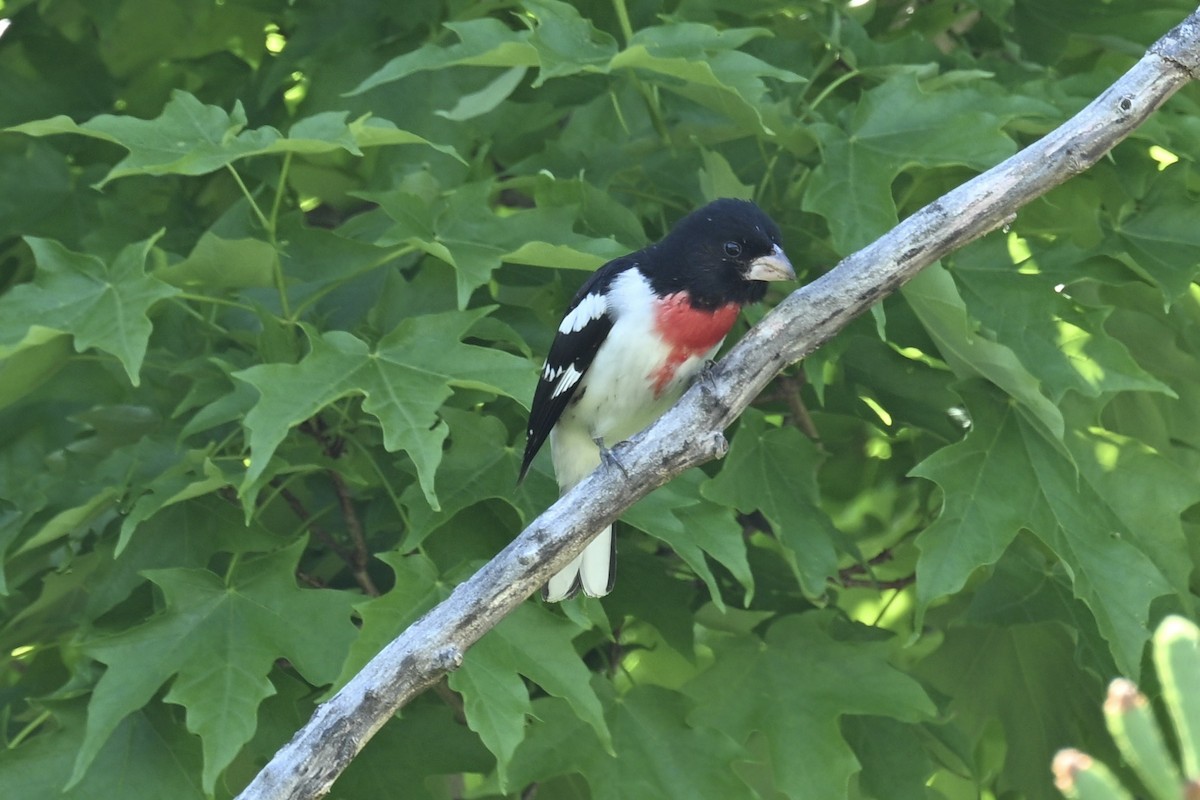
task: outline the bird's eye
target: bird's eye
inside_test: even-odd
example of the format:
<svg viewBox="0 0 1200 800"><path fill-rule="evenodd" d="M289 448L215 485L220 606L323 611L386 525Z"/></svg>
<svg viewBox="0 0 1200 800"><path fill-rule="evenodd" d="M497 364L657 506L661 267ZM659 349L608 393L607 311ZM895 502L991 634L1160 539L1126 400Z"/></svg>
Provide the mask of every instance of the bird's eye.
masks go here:
<svg viewBox="0 0 1200 800"><path fill-rule="evenodd" d="M729 241L724 244L724 252L731 257L737 257L741 255L742 251L742 246L737 241Z"/></svg>

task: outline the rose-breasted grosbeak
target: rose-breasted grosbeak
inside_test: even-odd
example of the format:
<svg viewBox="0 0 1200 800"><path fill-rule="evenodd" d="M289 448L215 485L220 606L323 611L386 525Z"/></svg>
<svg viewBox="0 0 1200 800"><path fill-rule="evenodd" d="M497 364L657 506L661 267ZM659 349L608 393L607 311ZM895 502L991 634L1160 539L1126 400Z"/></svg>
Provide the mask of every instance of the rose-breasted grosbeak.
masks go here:
<svg viewBox="0 0 1200 800"><path fill-rule="evenodd" d="M780 231L774 222L752 202L722 198L684 217L661 242L601 266L577 293L558 328L533 398L521 475L522 479L548 435L551 441L553 464L561 492L566 492L601 463L601 447L607 449L644 429L672 404L720 346L743 305L763 299L767 280L795 280L795 273L780 245ZM554 602L573 596L580 588L591 597L609 593L614 575L612 530L608 526L564 569L544 586L543 597Z"/></svg>

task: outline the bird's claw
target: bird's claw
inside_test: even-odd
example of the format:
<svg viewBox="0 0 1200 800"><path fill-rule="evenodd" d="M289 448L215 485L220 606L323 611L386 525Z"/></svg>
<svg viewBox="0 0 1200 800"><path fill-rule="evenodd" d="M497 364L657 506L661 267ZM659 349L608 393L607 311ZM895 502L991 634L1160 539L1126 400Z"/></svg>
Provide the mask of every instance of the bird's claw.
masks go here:
<svg viewBox="0 0 1200 800"><path fill-rule="evenodd" d="M607 468L616 468L628 482L629 475L616 453L616 450L626 444L624 441L616 443L612 448L608 448L604 443L602 438L597 437L593 440L598 448L602 464Z"/></svg>

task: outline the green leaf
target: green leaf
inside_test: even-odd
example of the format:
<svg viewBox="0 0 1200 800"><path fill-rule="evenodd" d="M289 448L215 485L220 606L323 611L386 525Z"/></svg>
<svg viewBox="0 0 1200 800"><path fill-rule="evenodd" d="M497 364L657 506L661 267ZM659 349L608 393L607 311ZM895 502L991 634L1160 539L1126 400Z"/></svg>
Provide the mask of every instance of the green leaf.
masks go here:
<svg viewBox="0 0 1200 800"><path fill-rule="evenodd" d="M444 800L446 795L437 785L446 781L426 781L427 776L455 776L463 771L482 774L492 767L492 759L477 737L456 719L454 709L443 703L423 703L418 700L404 708L402 713L385 724L373 737L369 747L359 753L333 785L331 792L332 797L387 797L402 785L406 798L417 800Z"/></svg>
<svg viewBox="0 0 1200 800"><path fill-rule="evenodd" d="M154 120L144 120L126 116L100 115L81 125L64 116L13 126L7 130L34 136L44 136L69 133L92 137L117 144L129 150L129 155L112 169L101 184L125 176L141 173L158 175L172 173L199 175L216 170L241 157L264 151L280 137L275 129L244 130L247 120L240 101L235 103L232 115L215 106L204 105L190 93L176 91L160 117Z"/></svg>
<svg viewBox="0 0 1200 800"><path fill-rule="evenodd" d="M119 358L132 385L139 386L141 369L152 327L147 313L158 301L176 294L176 289L144 273L146 260L156 240L156 236L144 241L126 246L109 263L93 255L74 252L51 240L32 238L26 240L37 259L38 269L33 282L16 286L0 297L0 348L12 348L10 352L47 341L51 331L72 335L77 353L94 347Z"/></svg>
<svg viewBox="0 0 1200 800"><path fill-rule="evenodd" d="M583 72L604 71L617 49L616 41L608 34L595 28L573 5L555 0L524 0L523 5L533 16L537 23L528 41L538 53L539 74L533 83L534 88L541 86L549 78L570 76Z"/></svg>
<svg viewBox="0 0 1200 800"><path fill-rule="evenodd" d="M730 508L700 499L702 483L707 477L698 470L692 470L678 477L670 484L652 493L638 502L622 515L622 520L670 545L707 587L714 603L723 611L725 606L718 584L705 559L706 554L727 568L745 589L745 603L749 604L753 596L754 583L746 555L746 548L741 527Z"/></svg>
<svg viewBox="0 0 1200 800"><path fill-rule="evenodd" d="M635 796L651 798L691 797L739 797L748 794L744 783L730 767L742 752L725 730L689 725L688 714L690 705L684 696L655 686L639 686L613 701L610 714L616 759L594 759L585 773L596 800L617 800Z"/></svg>
<svg viewBox="0 0 1200 800"><path fill-rule="evenodd" d="M783 550L783 555L804 592L813 598L825 594L827 580L837 571L837 557L832 543L838 535L829 517L820 509L816 473L820 458L813 443L794 428L768 428L761 414L748 412L743 417L721 472L700 488L704 497L715 503L736 508L744 513L761 511L769 520Z"/></svg>
<svg viewBox="0 0 1200 800"><path fill-rule="evenodd" d="M351 647L340 674L329 691L340 689L391 641L401 634L408 626L448 595L449 588L440 581L437 566L425 555L388 552L375 556L393 570L395 578L394 586L382 596L356 604L355 611L362 620L361 628Z"/></svg>
<svg viewBox="0 0 1200 800"><path fill-rule="evenodd" d="M917 625L933 601L959 591L976 569L994 564L1021 529L1029 529L1057 554L1072 575L1075 595L1089 606L1121 672L1135 677L1139 671L1142 650L1149 637L1149 609L1154 599L1172 592L1171 585L1138 544L1138 540L1112 508L1113 497L1103 495L1080 478L1071 459L1013 406L981 393L972 393L968 403L972 416L972 431L963 441L936 452L911 472L935 482L943 489L943 508L937 520L916 539L921 553L917 566ZM1153 487L1143 486L1147 496L1153 496Z"/></svg>
<svg viewBox="0 0 1200 800"><path fill-rule="evenodd" d="M1021 363L1012 350L981 335L975 330L952 278L943 268L935 264L925 269L902 288L903 296L936 344L940 355L961 379L982 375L1020 402L1056 439L1064 435L1065 426L1060 410L1042 393L1039 381Z"/></svg>
<svg viewBox="0 0 1200 800"><path fill-rule="evenodd" d="M1003 756L999 764L998 788L1038 800L1062 800L1053 788L1048 766L1055 751L1068 743L1086 746L1094 753L1105 747L1104 722L1099 708L1104 686L1094 675L1076 670L1070 632L1055 623L1000 627L965 625L947 631L945 643L918 667L917 673L937 691L950 698L946 712L974 745L977 754L999 735ZM1060 679L1065 673L1074 676L1069 682Z"/></svg>
<svg viewBox="0 0 1200 800"><path fill-rule="evenodd" d="M706 200L710 201L728 197L750 200L753 196L754 187L741 182L733 171L727 160L718 151L704 150L702 154L704 162L704 167L699 174L701 190Z"/></svg>
<svg viewBox="0 0 1200 800"><path fill-rule="evenodd" d="M745 752L721 730L690 725L686 719L692 706L684 696L660 687L644 685L616 697L608 687L603 696L616 757L604 751L588 727L579 720L565 703L552 698L537 701L532 708L537 718L526 741L520 747L513 762L513 785L525 785L572 773L584 775L593 800L619 800L632 797L660 800L683 797L708 798L742 798L754 796L732 766Z"/></svg>
<svg viewBox="0 0 1200 800"><path fill-rule="evenodd" d="M1080 424L1078 432L1067 443L1083 480L1122 522L1130 543L1141 551L1170 583L1177 598L1190 613L1195 604L1190 589L1190 562L1188 537L1183 524L1187 510L1200 502L1200 478L1191 470L1184 468L1138 441L1097 427Z"/></svg>
<svg viewBox="0 0 1200 800"><path fill-rule="evenodd" d="M133 502L121 525L121 531L114 554L119 555L141 523L165 508L194 498L213 493L230 484L229 479L209 457L207 453L200 451L192 451L144 485L145 492Z"/></svg>
<svg viewBox="0 0 1200 800"><path fill-rule="evenodd" d="M542 242L528 242L509 252L503 254L499 257L504 262L557 269L577 270L589 272L594 271L608 261L625 254L624 249L610 244L605 240L595 240L594 246L587 249L565 245ZM593 249L600 252L588 252Z"/></svg>
<svg viewBox="0 0 1200 800"><path fill-rule="evenodd" d="M250 238L226 239L207 231L199 239L188 257L178 263L155 271L155 277L178 288L213 290L273 286L278 255L274 247L266 241Z"/></svg>
<svg viewBox="0 0 1200 800"><path fill-rule="evenodd" d="M489 199L496 188L491 181L462 185L446 202L432 205L424 199L406 192L364 193L363 197L380 203L384 210L396 223L377 240L382 245L410 244L451 265L456 271L459 308L465 308L473 292L490 281L493 273L504 261L545 267L591 270L629 251L611 239L594 238L574 233L575 208L553 206L500 214L493 209Z"/></svg>
<svg viewBox="0 0 1200 800"><path fill-rule="evenodd" d="M361 148L367 148L397 145L417 144L425 146L452 157L461 163L466 163L463 159L452 147L434 143L416 134L399 128L391 121L378 117L365 115L346 124L347 136ZM279 143L271 152L302 151L300 144L286 141ZM297 129L301 122L289 132L291 137L299 136ZM352 147L346 147L351 153L356 152Z"/></svg>
<svg viewBox="0 0 1200 800"><path fill-rule="evenodd" d="M801 83L806 80L796 73L772 65L750 54L737 49L751 39L770 34L765 28L750 28L720 30L705 24L692 22L644 28L636 32L625 49L613 57L609 66L610 70L629 69L649 73L665 88L741 123L746 129L772 137L779 134L764 123L763 106L767 88L764 78L790 83Z"/></svg>
<svg viewBox="0 0 1200 800"><path fill-rule="evenodd" d="M521 82L527 72L527 67L515 66L503 72L481 90L460 97L454 107L436 112L439 115L456 122L463 122L485 114L493 110L508 98Z"/></svg>
<svg viewBox="0 0 1200 800"><path fill-rule="evenodd" d="M248 120L241 101L235 101L232 112L201 103L193 94L175 89L160 116L152 120L104 114L79 125L65 115L21 124L5 130L32 136L75 134L110 142L129 150L129 154L112 168L100 183L101 187L114 180L133 175L204 175L251 156L284 153L317 154L343 150L360 156L360 146L377 146L387 144L424 144L453 155L453 150L435 145L384 120L361 118L347 126L345 112L328 112L296 122L287 138L273 127L247 128Z"/></svg>
<svg viewBox="0 0 1200 800"><path fill-rule="evenodd" d="M335 330L320 336L308 328L311 351L299 364L260 365L234 373L234 377L255 387L261 396L245 420L252 457L242 486L244 493L263 475L269 461L289 430L343 396L363 395L363 409L377 418L383 427L384 445L389 451L404 450L415 463L426 500L432 508L438 509L433 477L441 458L447 428L436 412L457 387L491 391L522 400L531 395L534 370L531 362L506 353L460 342L472 324L490 312L487 308L464 312L450 312L406 319L374 347L348 333Z"/></svg>
<svg viewBox="0 0 1200 800"><path fill-rule="evenodd" d="M404 549L419 547L428 536L453 519L456 513L475 503L490 499L498 499L512 504L518 502L514 495L521 457L508 443L508 431L499 420L446 407L439 414L449 425L449 446L445 451L437 473L440 490L437 497L439 508L430 506L418 484L409 486L400 499L408 510L408 528L402 543ZM527 513L536 511L526 507Z"/></svg>
<svg viewBox="0 0 1200 800"><path fill-rule="evenodd" d="M270 555L240 561L225 580L205 569L165 569L149 571L148 576L163 591L166 610L140 625L86 642L84 652L108 666L95 689L89 704L87 730L71 776L72 785L81 779L122 719L145 704L168 681L174 679L165 700L186 707L188 729L201 737L204 753L203 787L211 793L218 777L255 730L257 706L275 690L267 676L277 659L286 658L311 684L320 685L333 681L356 631L350 620L351 594L327 590L301 590L296 587L294 573L305 543L299 539L296 544Z"/></svg>
<svg viewBox="0 0 1200 800"><path fill-rule="evenodd" d="M31 139L15 142L16 137L0 137L0 240L23 235L36 235L54 238L62 236L79 224L78 214L84 210L77 205L80 199L74 194L73 177L66 157L43 142Z"/></svg>
<svg viewBox="0 0 1200 800"><path fill-rule="evenodd" d="M36 737L18 750L0 749L0 783L11 796L32 800L89 800L112 797L168 797L180 800L199 800L212 796L202 791L197 779L200 757L194 738L178 727L159 709L135 712L120 722L98 753L86 777L67 790L64 786L83 738L83 710L55 702L55 718L64 728L50 734Z"/></svg>
<svg viewBox="0 0 1200 800"><path fill-rule="evenodd" d="M843 717L842 729L862 766L859 780L867 796L901 800L929 800L929 776L933 770L929 757L926 753L924 737L913 735L913 727L886 717L864 715Z"/></svg>
<svg viewBox="0 0 1200 800"><path fill-rule="evenodd" d="M138 532L118 555L115 540L109 539L98 545L97 550L74 559L71 570L47 576L35 601L10 618L4 628L0 643L7 643L10 650L38 637L88 623L83 629L90 632L91 623L127 599L131 593L146 583L145 572L170 567L202 568L218 552L245 553L275 548L281 540L256 523L246 526L234 505L207 495L190 502L171 505L139 526Z"/></svg>
<svg viewBox="0 0 1200 800"><path fill-rule="evenodd" d="M1067 391L1073 390L1089 398L1120 391L1151 391L1174 394L1169 387L1149 374L1134 361L1123 344L1105 332L1104 323L1112 309L1085 309L1071 300L1067 287L1057 284L1057 277L1040 275L1036 258L1017 263L1009 254L1004 237L991 236L954 256L952 274L962 290L962 298L971 314L989 330L997 341L1012 349L1023 365L1042 383L1053 402L1059 403Z"/></svg>
<svg viewBox="0 0 1200 800"><path fill-rule="evenodd" d="M0 345L0 410L16 402L33 391L66 364L70 357L70 341L67 335L35 325L30 327L26 337L10 346Z"/></svg>
<svg viewBox="0 0 1200 800"><path fill-rule="evenodd" d="M936 710L917 682L889 665L890 644L856 636L848 640L835 639L829 629L833 618L827 614L812 613L785 617L771 625L764 642L753 636L733 636L713 642L717 657L712 667L684 688L698 706L689 719L695 725L720 730L744 743L757 731L765 737L777 789L791 798L845 797L852 776L860 766L839 728L840 718L849 714L871 714L913 723L933 716Z"/></svg>
<svg viewBox="0 0 1200 800"><path fill-rule="evenodd" d="M1200 237L1189 211L1195 208L1195 199L1181 187L1169 184L1167 189L1157 191L1140 203L1134 212L1114 225L1114 234L1104 249L1109 252L1125 250L1127 257L1122 260L1160 288L1164 303L1171 304L1187 292L1200 273Z"/></svg>
<svg viewBox="0 0 1200 800"><path fill-rule="evenodd" d="M531 711L529 695L519 675L525 675L550 695L565 699L579 719L587 723L607 749L612 750L611 739L600 702L589 683L591 673L580 660L571 642L582 631L573 623L530 603L519 606L469 650L460 669L449 675L450 687L462 693L468 722L496 757L500 785L505 787L507 765L524 736L525 718Z"/></svg>
<svg viewBox="0 0 1200 800"><path fill-rule="evenodd" d="M349 94L355 95L423 71L442 69L449 66L462 65L493 67L536 67L539 63L537 51L529 42L530 32L512 30L498 20L486 17L462 22L444 21L443 25L459 38L459 43L446 47L428 44L392 59L355 87Z"/></svg>
<svg viewBox="0 0 1200 800"><path fill-rule="evenodd" d="M916 167L964 166L983 171L1013 154L1017 148L1003 130L1005 105L975 89L950 88L939 91L924 91L911 73L903 73L866 92L842 125L819 123L811 127L821 145L822 160L814 170L804 196L803 209L825 216L833 235L833 244L838 253L848 254L877 238L898 222L891 186L901 172Z"/></svg>
<svg viewBox="0 0 1200 800"><path fill-rule="evenodd" d="M121 493L117 487L105 487L98 490L79 505L68 507L55 514L37 529L14 553L18 554L29 552L62 539L92 523L114 506Z"/></svg>

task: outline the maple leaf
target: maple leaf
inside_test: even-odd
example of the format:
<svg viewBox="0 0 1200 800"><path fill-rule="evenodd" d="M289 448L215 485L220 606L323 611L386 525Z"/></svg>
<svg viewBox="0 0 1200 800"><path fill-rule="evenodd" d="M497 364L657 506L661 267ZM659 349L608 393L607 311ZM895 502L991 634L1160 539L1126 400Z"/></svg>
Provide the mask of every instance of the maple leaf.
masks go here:
<svg viewBox="0 0 1200 800"><path fill-rule="evenodd" d="M224 578L206 569L182 568L150 570L145 573L163 592L166 609L139 626L86 642L84 652L108 666L94 690L88 709L87 729L70 783L78 781L122 719L145 704L167 681L172 681L166 700L186 707L188 729L200 736L204 749L203 787L211 794L218 776L255 732L259 704L276 691L268 676L278 659L286 659L311 685L333 682L356 631L351 621L352 593L330 590L301 590L296 586L294 572L306 543L303 538L272 554L237 561Z"/></svg>

